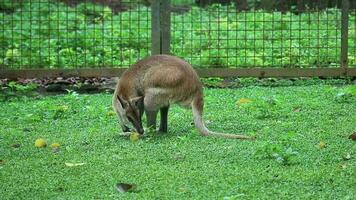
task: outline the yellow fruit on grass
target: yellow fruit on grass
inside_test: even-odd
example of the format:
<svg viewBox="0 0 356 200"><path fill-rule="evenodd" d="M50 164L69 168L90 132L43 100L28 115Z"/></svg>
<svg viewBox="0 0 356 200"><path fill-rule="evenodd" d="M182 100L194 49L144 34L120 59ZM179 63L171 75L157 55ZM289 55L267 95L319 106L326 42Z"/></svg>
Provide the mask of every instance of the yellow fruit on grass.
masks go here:
<svg viewBox="0 0 356 200"><path fill-rule="evenodd" d="M322 149L326 147L327 145L325 142L321 141L315 146L319 149Z"/></svg>
<svg viewBox="0 0 356 200"><path fill-rule="evenodd" d="M136 132L132 132L130 136L130 140L133 142L135 142L139 140L140 136L140 134Z"/></svg>
<svg viewBox="0 0 356 200"><path fill-rule="evenodd" d="M108 111L107 114L107 116L113 116L117 114L113 111Z"/></svg>
<svg viewBox="0 0 356 200"><path fill-rule="evenodd" d="M54 149L55 148L59 148L60 146L60 144L58 143L53 143L49 146Z"/></svg>
<svg viewBox="0 0 356 200"><path fill-rule="evenodd" d="M41 138L40 138L36 140L35 143L35 147L40 148L46 147L47 145L46 140L45 140Z"/></svg>
<svg viewBox="0 0 356 200"><path fill-rule="evenodd" d="M253 101L250 99L246 98L242 98L240 99L235 103L238 105L247 104L245 103L250 103Z"/></svg>

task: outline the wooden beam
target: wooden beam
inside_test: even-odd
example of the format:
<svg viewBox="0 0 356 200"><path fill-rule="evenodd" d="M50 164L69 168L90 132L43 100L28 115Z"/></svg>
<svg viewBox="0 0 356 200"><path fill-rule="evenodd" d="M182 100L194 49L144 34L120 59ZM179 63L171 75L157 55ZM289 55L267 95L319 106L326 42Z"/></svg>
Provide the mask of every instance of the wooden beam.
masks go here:
<svg viewBox="0 0 356 200"><path fill-rule="evenodd" d="M268 77L340 77L345 76L352 77L356 77L356 68L347 68L346 71L342 68L197 68L196 70L201 77L261 77L259 78ZM0 70L0 78L10 78L8 79L24 78L69 77L119 77L127 68L101 68L99 69L38 69L16 70Z"/></svg>
<svg viewBox="0 0 356 200"><path fill-rule="evenodd" d="M341 26L341 50L340 59L341 67L346 70L348 67L348 44L349 20L349 0L342 0L342 7Z"/></svg>
<svg viewBox="0 0 356 200"><path fill-rule="evenodd" d="M329 77L352 76L356 76L356 68L350 68L346 70L341 68L234 68L229 68L221 69L215 68L209 69L196 69L201 77L262 77L260 78L267 77Z"/></svg>
<svg viewBox="0 0 356 200"><path fill-rule="evenodd" d="M84 69L35 69L13 70L0 70L0 78L8 78L12 79L19 78L42 78L65 77L118 77L127 69L123 68L116 68L90 69L86 69L82 68Z"/></svg>
<svg viewBox="0 0 356 200"><path fill-rule="evenodd" d="M160 54L161 50L161 32L160 27L161 29L160 22L160 0L153 0L151 3L151 46L151 55Z"/></svg>
<svg viewBox="0 0 356 200"><path fill-rule="evenodd" d="M170 54L171 34L171 19L170 0L161 0L161 9L160 14L161 28L161 54Z"/></svg>

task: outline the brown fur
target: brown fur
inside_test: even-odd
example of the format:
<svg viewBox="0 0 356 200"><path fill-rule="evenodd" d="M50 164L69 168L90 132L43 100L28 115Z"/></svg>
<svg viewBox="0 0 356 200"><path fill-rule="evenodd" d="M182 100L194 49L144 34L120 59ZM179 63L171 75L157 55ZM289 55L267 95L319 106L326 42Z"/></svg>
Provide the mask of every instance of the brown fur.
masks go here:
<svg viewBox="0 0 356 200"><path fill-rule="evenodd" d="M130 102L131 99L143 97L144 110L147 112L151 112L156 113L160 109L174 103L187 107L191 107L193 111L194 122L201 135L206 136L214 136L227 138L246 139L253 139L250 137L241 135L217 133L209 131L204 124L202 118L204 102L203 99L203 87L197 74L190 64L179 58L167 55L156 55L141 60L124 72L117 85L113 99L113 104L116 112L120 112L115 103L118 103L116 96L120 97L125 102ZM125 111L126 113L131 111ZM141 121L139 118L137 121Z"/></svg>

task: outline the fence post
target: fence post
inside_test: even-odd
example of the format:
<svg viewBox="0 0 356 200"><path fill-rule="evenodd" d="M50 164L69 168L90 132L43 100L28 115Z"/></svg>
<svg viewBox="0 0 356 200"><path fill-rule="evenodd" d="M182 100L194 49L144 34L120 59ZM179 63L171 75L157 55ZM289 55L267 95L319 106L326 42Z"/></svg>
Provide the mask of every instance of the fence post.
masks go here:
<svg viewBox="0 0 356 200"><path fill-rule="evenodd" d="M171 34L170 30L171 22L171 17L170 0L161 0L161 24L161 53L164 54L169 54L170 52L170 44Z"/></svg>
<svg viewBox="0 0 356 200"><path fill-rule="evenodd" d="M161 29L160 22L160 0L152 0L151 9L151 51L151 55L160 54L161 50L161 33L160 27Z"/></svg>
<svg viewBox="0 0 356 200"><path fill-rule="evenodd" d="M341 48L340 63L343 70L344 75L347 75L348 61L348 33L349 7L349 0L342 0L342 4L341 23Z"/></svg>

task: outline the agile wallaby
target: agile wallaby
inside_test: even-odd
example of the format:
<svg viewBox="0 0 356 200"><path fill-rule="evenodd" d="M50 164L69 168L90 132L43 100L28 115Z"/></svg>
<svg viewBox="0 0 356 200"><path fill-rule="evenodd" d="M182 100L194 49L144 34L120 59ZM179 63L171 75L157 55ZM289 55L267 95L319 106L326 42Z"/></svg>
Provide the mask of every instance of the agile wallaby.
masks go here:
<svg viewBox="0 0 356 200"><path fill-rule="evenodd" d="M204 136L214 136L227 138L244 139L252 139L254 138L242 135L218 133L213 132L207 129L202 119L203 109L204 104L203 99L203 88L201 83L197 74L190 64L179 58L167 55L156 55L140 60L123 73L116 87L112 101L113 107L117 114L123 131L128 132L131 130L129 128L131 124L138 133L143 134L144 132L141 119L144 112L146 113L148 127L156 128L156 121L158 110L160 110L161 119L159 131L163 132L167 132L167 122L169 106L171 104L176 103L184 107L191 107L193 112L194 123L200 134Z"/></svg>

